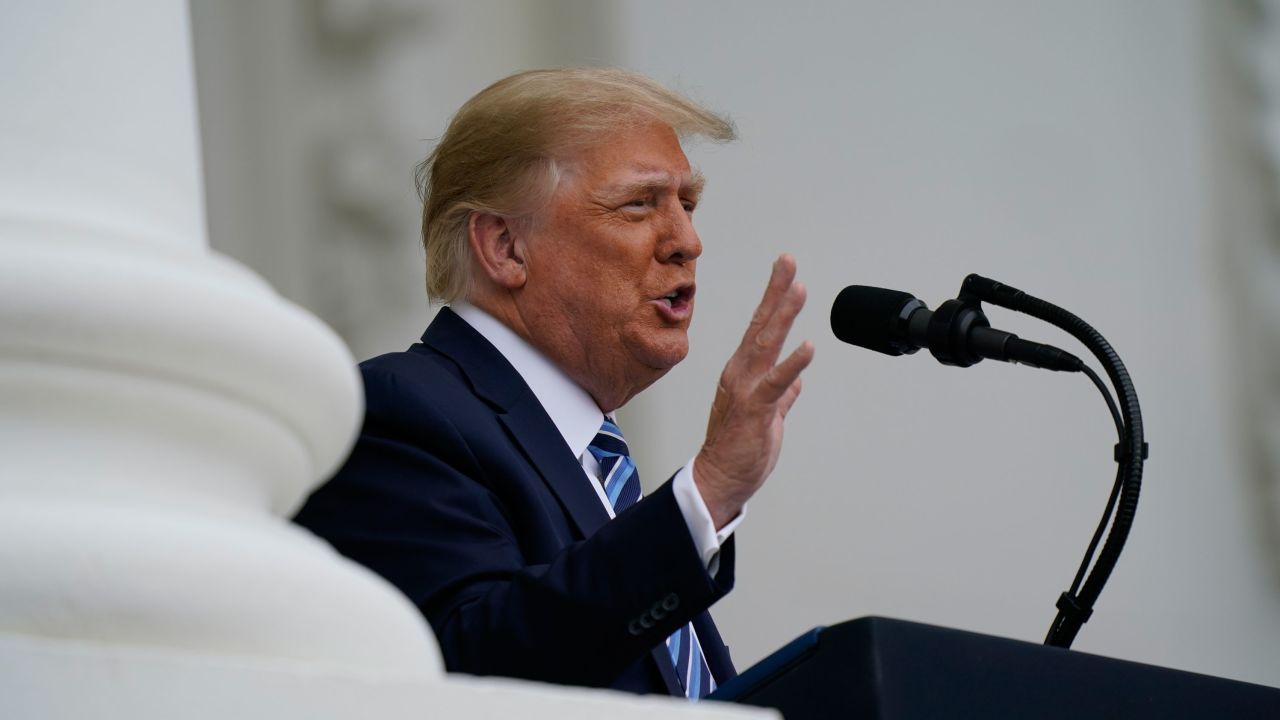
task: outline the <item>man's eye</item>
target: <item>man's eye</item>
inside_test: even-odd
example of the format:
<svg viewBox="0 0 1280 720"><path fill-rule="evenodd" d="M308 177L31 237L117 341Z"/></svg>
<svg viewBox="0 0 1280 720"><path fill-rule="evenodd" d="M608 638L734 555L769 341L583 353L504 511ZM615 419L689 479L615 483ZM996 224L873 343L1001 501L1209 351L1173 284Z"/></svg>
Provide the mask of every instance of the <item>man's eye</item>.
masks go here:
<svg viewBox="0 0 1280 720"><path fill-rule="evenodd" d="M682 204L684 208L687 213L693 213L696 207L696 203L691 201L684 201Z"/></svg>

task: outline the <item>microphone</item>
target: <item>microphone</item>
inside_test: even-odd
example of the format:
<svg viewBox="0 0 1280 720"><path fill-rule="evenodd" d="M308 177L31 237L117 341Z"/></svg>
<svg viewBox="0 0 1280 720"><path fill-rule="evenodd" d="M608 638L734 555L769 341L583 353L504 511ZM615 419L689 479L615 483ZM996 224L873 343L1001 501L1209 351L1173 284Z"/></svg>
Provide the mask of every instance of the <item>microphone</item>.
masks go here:
<svg viewBox="0 0 1280 720"><path fill-rule="evenodd" d="M1013 334L991 328L977 301L955 299L944 302L935 312L909 293L853 284L840 292L831 309L831 325L835 336L844 342L893 356L913 353L925 346L943 364L968 367L986 358L1057 371L1078 372L1085 366L1079 358L1053 346L1024 340Z"/></svg>

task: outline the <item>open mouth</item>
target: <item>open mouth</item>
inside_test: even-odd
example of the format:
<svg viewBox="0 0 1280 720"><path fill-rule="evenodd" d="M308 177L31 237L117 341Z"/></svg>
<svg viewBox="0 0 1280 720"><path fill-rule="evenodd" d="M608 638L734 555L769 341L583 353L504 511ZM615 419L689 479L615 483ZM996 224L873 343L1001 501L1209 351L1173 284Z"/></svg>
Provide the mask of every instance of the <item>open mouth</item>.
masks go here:
<svg viewBox="0 0 1280 720"><path fill-rule="evenodd" d="M659 302L674 310L680 311L689 308L695 292L695 285L685 285L677 288L665 295L659 298Z"/></svg>

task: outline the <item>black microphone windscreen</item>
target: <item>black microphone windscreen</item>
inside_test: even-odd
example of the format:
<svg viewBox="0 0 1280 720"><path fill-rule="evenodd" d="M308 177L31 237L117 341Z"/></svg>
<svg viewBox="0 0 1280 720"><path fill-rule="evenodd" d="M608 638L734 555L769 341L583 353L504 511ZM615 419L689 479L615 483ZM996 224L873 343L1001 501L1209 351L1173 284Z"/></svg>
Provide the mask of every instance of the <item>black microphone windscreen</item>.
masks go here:
<svg viewBox="0 0 1280 720"><path fill-rule="evenodd" d="M831 325L835 336L844 342L891 355L902 355L900 320L904 307L916 299L909 293L867 286L853 285L842 290L834 301L831 312Z"/></svg>

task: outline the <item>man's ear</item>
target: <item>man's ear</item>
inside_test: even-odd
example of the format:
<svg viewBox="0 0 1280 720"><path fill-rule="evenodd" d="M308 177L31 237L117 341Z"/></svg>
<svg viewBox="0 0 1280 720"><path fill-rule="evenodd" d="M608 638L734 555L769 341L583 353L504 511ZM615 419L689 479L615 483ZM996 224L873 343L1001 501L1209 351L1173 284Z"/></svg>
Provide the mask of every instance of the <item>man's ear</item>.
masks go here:
<svg viewBox="0 0 1280 720"><path fill-rule="evenodd" d="M495 284L505 289L512 290L524 286L527 276L527 269L525 265L523 243L518 242L514 226L509 219L493 214L477 211L471 213L468 222L468 234L472 255L480 270Z"/></svg>

